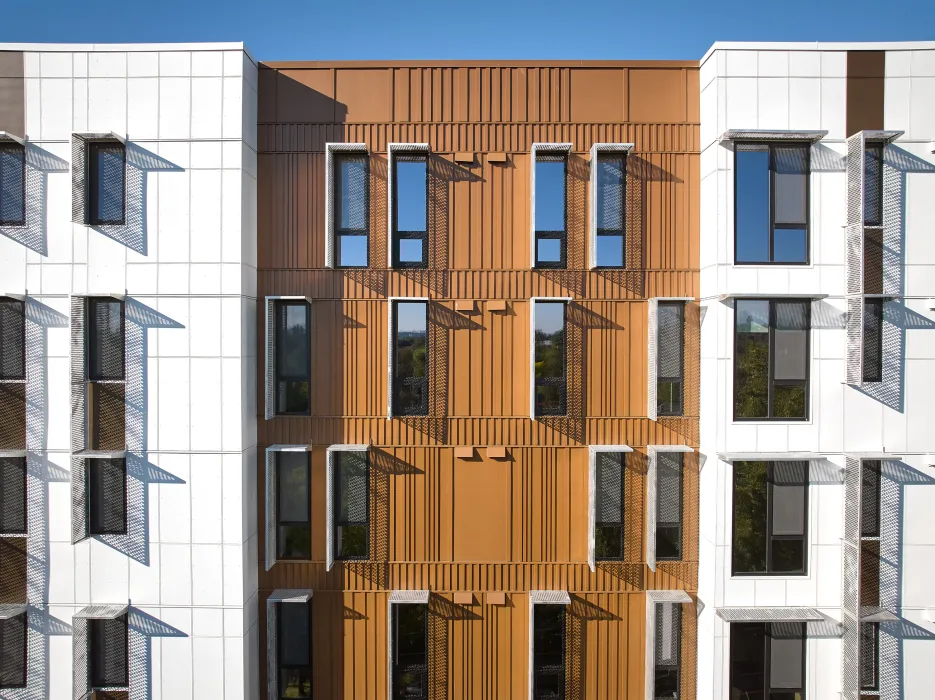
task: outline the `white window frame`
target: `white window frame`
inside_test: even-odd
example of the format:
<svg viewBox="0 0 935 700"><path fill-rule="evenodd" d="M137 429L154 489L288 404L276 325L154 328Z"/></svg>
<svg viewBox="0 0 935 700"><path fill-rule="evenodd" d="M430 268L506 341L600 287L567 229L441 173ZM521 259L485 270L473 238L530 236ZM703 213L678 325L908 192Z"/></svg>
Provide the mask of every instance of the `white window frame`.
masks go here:
<svg viewBox="0 0 935 700"><path fill-rule="evenodd" d="M627 157L635 147L635 143L593 143L590 152L590 207L589 246L589 269L595 269L597 265L597 255L596 246L597 242L598 216L597 207L598 201L597 162L600 154L621 154ZM624 207L624 224L626 224L627 207ZM628 231L624 226L624 234L625 246ZM626 173L624 173L624 187L626 187Z"/></svg>
<svg viewBox="0 0 935 700"><path fill-rule="evenodd" d="M533 686L534 654L534 613L535 605L542 604L550 604L571 605L570 595L567 590L529 590L528 630L528 700L534 700L533 696L534 690Z"/></svg>
<svg viewBox="0 0 935 700"><path fill-rule="evenodd" d="M566 304L566 333L565 337L566 349L567 355L567 306L573 302L572 297L532 297L530 300L530 361L529 365L530 375L530 419L534 421L537 420L535 408L536 407L535 374L535 319L536 303L559 302ZM566 397L567 395L567 362L566 364Z"/></svg>
<svg viewBox="0 0 935 700"><path fill-rule="evenodd" d="M278 655L278 616L279 610L276 604L301 603L307 603L311 601L314 592L310 589L275 589L267 599L267 685L269 698L279 698L279 691L278 684L279 678ZM311 629L310 631L310 645L311 643Z"/></svg>
<svg viewBox="0 0 935 700"><path fill-rule="evenodd" d="M430 594L430 590L392 590L388 599L387 626L387 675L388 691L387 698L393 698L393 642L394 604L423 604L428 605Z"/></svg>
<svg viewBox="0 0 935 700"><path fill-rule="evenodd" d="M337 444L326 447L326 534L327 538L326 545L326 571L331 571L335 562L334 547L334 516L335 512L334 493L334 453L339 452L364 452L368 454L368 470L369 468L370 444ZM369 536L370 521L368 512L368 540Z"/></svg>
<svg viewBox="0 0 935 700"><path fill-rule="evenodd" d="M570 154L574 143L566 142L537 142L532 144L530 154L531 158L530 163L530 253L530 269L536 269L536 253L535 186L535 179L537 156L540 152L544 154ZM566 191L566 218L567 220L567 177L565 185ZM568 234L566 221L566 247Z"/></svg>
<svg viewBox="0 0 935 700"><path fill-rule="evenodd" d="M334 194L335 190L334 175L335 154L369 155L369 149L365 143L342 143L330 142L325 144L326 166L326 193L325 206L326 228L325 251L325 267L330 268L337 267L334 257L336 246L334 224Z"/></svg>
<svg viewBox="0 0 935 700"><path fill-rule="evenodd" d="M397 154L404 153L411 153L424 154L427 160L426 167L428 174L428 155L430 151L429 143L413 143L393 142L388 144L387 151L387 262L387 268L393 269L394 229L394 218L393 214L395 205L394 188L394 160ZM431 230L429 232L428 211L432 207L427 197L426 205L427 209L426 215L427 237L431 238Z"/></svg>
<svg viewBox="0 0 935 700"><path fill-rule="evenodd" d="M652 571L656 572L656 525L657 521L656 502L657 480L657 454L661 452L676 453L691 453L696 451L692 448L684 445L646 445L648 464L646 482L647 505L646 510L646 537L645 552L646 564ZM682 478L684 479L684 461Z"/></svg>
<svg viewBox="0 0 935 700"><path fill-rule="evenodd" d="M387 308L388 312L387 319L388 336L387 347L388 351L387 360L387 420L394 418L393 409L393 382L394 336L395 326L393 313L395 305L400 302L422 302L426 303L426 332L427 336L426 341L428 343L428 311L429 297L389 297L387 301L389 302ZM429 355L429 359L431 362L431 355ZM431 353L431 347L428 351ZM428 366L425 371L428 372Z"/></svg>
<svg viewBox="0 0 935 700"><path fill-rule="evenodd" d="M647 316L647 416L652 420L658 420L657 390L658 338L658 302L679 302L688 303L694 301L694 297L653 297L648 299Z"/></svg>
<svg viewBox="0 0 935 700"><path fill-rule="evenodd" d="M274 310L277 301L305 301L309 306L309 337L312 337L314 319L311 312L312 298L307 296L281 295L270 295L265 297L266 304L265 319L266 346L265 365L265 419L270 420L276 416L275 403L275 393L273 385L275 381L276 365L275 330L274 324L276 320ZM311 401L312 388L310 376L309 396ZM311 348L309 348L310 358L311 360Z"/></svg>
<svg viewBox="0 0 935 700"><path fill-rule="evenodd" d="M588 563L589 567L592 572L596 571L596 554L595 550L596 528L596 498L597 494L596 475L596 461L598 453L632 453L633 449L626 445L592 445L588 446L589 460L588 483L588 524L587 541Z"/></svg>
<svg viewBox="0 0 935 700"><path fill-rule="evenodd" d="M655 666L655 616L657 604L674 603L680 604L693 603L692 598L683 590L666 590L664 591L647 591L645 611L646 616L645 627L646 640L645 645L645 678L644 683L646 700L654 700Z"/></svg>
<svg viewBox="0 0 935 700"><path fill-rule="evenodd" d="M265 520L266 529L265 552L265 570L269 571L277 562L278 545L278 502L277 493L278 477L276 454L280 452L311 452L311 445L297 445L277 444L270 446L266 449L265 490L266 497ZM311 496L311 483L309 489Z"/></svg>

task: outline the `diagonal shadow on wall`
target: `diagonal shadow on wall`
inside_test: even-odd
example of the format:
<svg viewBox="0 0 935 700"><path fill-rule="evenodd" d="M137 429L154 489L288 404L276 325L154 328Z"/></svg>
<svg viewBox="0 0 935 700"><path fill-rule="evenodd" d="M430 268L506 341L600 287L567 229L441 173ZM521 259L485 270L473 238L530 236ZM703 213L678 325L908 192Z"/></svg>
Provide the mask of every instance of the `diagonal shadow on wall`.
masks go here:
<svg viewBox="0 0 935 700"><path fill-rule="evenodd" d="M25 224L21 226L0 225L0 233L43 256L48 256L47 208L48 204L48 178L50 174L69 171L69 163L34 143L27 143L26 148L25 179Z"/></svg>

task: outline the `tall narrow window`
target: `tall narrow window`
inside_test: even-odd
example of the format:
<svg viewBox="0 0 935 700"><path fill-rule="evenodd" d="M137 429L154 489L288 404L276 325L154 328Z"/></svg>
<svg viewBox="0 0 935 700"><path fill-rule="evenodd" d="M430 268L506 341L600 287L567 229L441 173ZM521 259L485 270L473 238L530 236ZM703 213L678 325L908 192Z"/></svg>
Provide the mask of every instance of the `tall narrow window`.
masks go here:
<svg viewBox="0 0 935 700"><path fill-rule="evenodd" d="M0 226L20 226L25 225L25 147L17 143L0 142Z"/></svg>
<svg viewBox="0 0 935 700"><path fill-rule="evenodd" d="M121 451L126 448L125 357L125 310L123 301L105 297L88 299L88 433L88 448L92 450Z"/></svg>
<svg viewBox="0 0 935 700"><path fill-rule="evenodd" d="M880 507L881 485L881 460L861 460L861 477L862 481L860 498L861 516L861 537L868 538L880 537Z"/></svg>
<svg viewBox="0 0 935 700"><path fill-rule="evenodd" d="M392 212L393 220L393 266L423 268L428 267L428 178L427 155L423 153L404 153L394 155L392 160L393 174Z"/></svg>
<svg viewBox="0 0 935 700"><path fill-rule="evenodd" d="M367 559L369 555L369 465L367 453L338 451L334 453L335 466L334 481L334 501L335 505L334 542L335 558L343 560L360 560Z"/></svg>
<svg viewBox="0 0 935 700"><path fill-rule="evenodd" d="M279 673L279 698L312 698L311 627L311 602L287 602L278 604L280 608L278 618L279 629L277 633Z"/></svg>
<svg viewBox="0 0 935 700"><path fill-rule="evenodd" d="M862 622L859 626L859 661L860 687L861 691L879 691L879 624L875 622Z"/></svg>
<svg viewBox="0 0 935 700"><path fill-rule="evenodd" d="M655 603L654 668L654 700L677 700L680 696L680 656L681 634L681 605L677 603Z"/></svg>
<svg viewBox="0 0 935 700"><path fill-rule="evenodd" d="M365 154L349 154L336 157L334 167L334 226L337 267L368 267L369 215L369 157Z"/></svg>
<svg viewBox="0 0 935 700"><path fill-rule="evenodd" d="M808 262L809 149L808 144L788 144L736 143L735 148L735 263L740 264L804 264Z"/></svg>
<svg viewBox="0 0 935 700"><path fill-rule="evenodd" d="M732 575L806 574L807 509L808 505L808 461L780 461L776 462L738 461L733 464L733 514Z"/></svg>
<svg viewBox="0 0 935 700"><path fill-rule="evenodd" d="M427 332L427 301L411 302L394 302L392 310L394 315L393 326L394 337L392 345L393 351L392 363L393 371L393 415L428 415L428 368L429 352Z"/></svg>
<svg viewBox="0 0 935 700"><path fill-rule="evenodd" d="M657 311L658 327L657 352L657 416L679 416L683 414L684 335L684 312L685 306L683 302L659 302Z"/></svg>
<svg viewBox="0 0 935 700"><path fill-rule="evenodd" d="M618 268L625 267L626 245L625 241L626 195L626 154L610 154L598 155L596 170L597 184L597 198L596 265L603 268Z"/></svg>
<svg viewBox="0 0 935 700"><path fill-rule="evenodd" d="M4 297L0 297L0 380L12 380L17 381L25 379L25 305L23 301L16 299Z"/></svg>
<svg viewBox="0 0 935 700"><path fill-rule="evenodd" d="M124 688L128 686L128 638L127 615L125 614L113 619L89 619L89 640L90 680L92 688Z"/></svg>
<svg viewBox="0 0 935 700"><path fill-rule="evenodd" d="M884 298L868 298L863 301L864 306L863 323L863 353L862 370L864 382L880 382L883 378L883 324Z"/></svg>
<svg viewBox="0 0 935 700"><path fill-rule="evenodd" d="M535 301L532 305L532 312L534 316L534 345L535 393L535 415L565 415L566 409L566 302Z"/></svg>
<svg viewBox="0 0 935 700"><path fill-rule="evenodd" d="M89 171L89 224L94 225L123 225L125 221L125 146L118 142L104 141L96 142L92 141L88 145Z"/></svg>
<svg viewBox="0 0 935 700"><path fill-rule="evenodd" d="M126 464L125 459L87 459L85 473L87 481L89 532L96 535L113 534L127 534L127 509Z"/></svg>
<svg viewBox="0 0 935 700"><path fill-rule="evenodd" d="M656 454L657 483L656 494L656 560L680 560L682 556L682 528L683 474L683 453L661 451Z"/></svg>
<svg viewBox="0 0 935 700"><path fill-rule="evenodd" d="M6 535L17 534L27 534L27 488L26 461L25 457L0 457L0 534Z"/></svg>
<svg viewBox="0 0 935 700"><path fill-rule="evenodd" d="M0 620L0 689L6 689L25 688L27 679L27 612L22 612L16 615Z"/></svg>
<svg viewBox="0 0 935 700"><path fill-rule="evenodd" d="M428 616L426 604L396 604L393 619L393 642L392 677L393 700L425 700L428 696L427 632Z"/></svg>
<svg viewBox="0 0 935 700"><path fill-rule="evenodd" d="M310 411L310 305L305 301L281 301L276 303L276 387L277 413L281 415L307 415Z"/></svg>
<svg viewBox="0 0 935 700"><path fill-rule="evenodd" d="M800 622L784 622L780 623L731 623L730 628L730 690L729 697L771 700L805 700L805 624Z"/></svg>
<svg viewBox="0 0 935 700"><path fill-rule="evenodd" d="M277 528L278 559L311 559L310 530L309 453L305 451L280 451L276 453L277 465Z"/></svg>
<svg viewBox="0 0 935 700"><path fill-rule="evenodd" d="M622 560L624 555L625 530L624 526L625 452L601 452L596 455L596 487L595 558L599 560Z"/></svg>
<svg viewBox="0 0 935 700"><path fill-rule="evenodd" d="M566 175L567 155L563 153L548 153L536 154L535 166L535 266L539 268L566 268L567 239L566 228L567 224L566 205Z"/></svg>
<svg viewBox="0 0 935 700"><path fill-rule="evenodd" d="M863 199L864 226L883 226L883 168L884 144L880 142L870 142L865 145L864 173L863 188L864 186Z"/></svg>
<svg viewBox="0 0 935 700"><path fill-rule="evenodd" d="M810 303L804 300L788 301L745 299L736 299L735 304L734 410L735 420L805 420L808 416L808 382Z"/></svg>
<svg viewBox="0 0 935 700"><path fill-rule="evenodd" d="M533 634L533 700L564 700L565 694L564 668L565 664L565 620L566 606L559 604L538 604L533 606L534 621Z"/></svg>

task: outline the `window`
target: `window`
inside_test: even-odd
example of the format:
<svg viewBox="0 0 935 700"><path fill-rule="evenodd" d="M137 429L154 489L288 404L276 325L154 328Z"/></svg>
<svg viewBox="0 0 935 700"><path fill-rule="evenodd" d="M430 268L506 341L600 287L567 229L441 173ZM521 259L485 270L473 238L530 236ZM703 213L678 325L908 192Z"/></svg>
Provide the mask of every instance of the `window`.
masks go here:
<svg viewBox="0 0 935 700"><path fill-rule="evenodd" d="M620 268L625 267L626 244L625 239L626 197L626 155L619 153L597 154L596 172L597 216L595 263L599 268Z"/></svg>
<svg viewBox="0 0 935 700"><path fill-rule="evenodd" d="M806 420L808 416L808 401L810 302L805 300L783 301L774 300L736 299L735 306L734 413L735 420Z"/></svg>
<svg viewBox="0 0 935 700"><path fill-rule="evenodd" d="M656 455L657 485L656 490L656 516L655 549L657 561L668 560L680 560L682 556L682 511L683 489L683 452L658 451Z"/></svg>
<svg viewBox="0 0 935 700"><path fill-rule="evenodd" d="M732 574L737 575L806 574L806 544L808 501L808 477L809 463L805 461L743 461L733 463L733 519Z"/></svg>
<svg viewBox="0 0 935 700"><path fill-rule="evenodd" d="M393 617L393 641L392 678L393 700L425 700L428 696L427 637L427 625L428 621L427 604L396 604Z"/></svg>
<svg viewBox="0 0 935 700"><path fill-rule="evenodd" d="M731 623L730 628L730 697L739 699L788 700L805 700L805 624L800 622L783 622L779 623Z"/></svg>
<svg viewBox="0 0 935 700"><path fill-rule="evenodd" d="M310 398L309 394L310 380L310 306L304 299L294 301L280 301L276 303L275 339L276 347L276 397L277 415L307 415L310 411Z"/></svg>
<svg viewBox="0 0 935 700"><path fill-rule="evenodd" d="M25 305L23 301L5 297L0 297L0 380L10 380L19 381L26 379L25 362Z"/></svg>
<svg viewBox="0 0 935 700"><path fill-rule="evenodd" d="M309 483L310 478L309 455L307 451L281 451L274 453L277 460L277 539L277 559L311 559L309 519L310 503Z"/></svg>
<svg viewBox="0 0 935 700"><path fill-rule="evenodd" d="M624 526L625 480L625 452L600 452L595 455L596 463L596 487L595 558L599 560L622 560L624 555L625 530Z"/></svg>
<svg viewBox="0 0 935 700"><path fill-rule="evenodd" d="M880 298L863 299L864 308L863 319L863 333L862 337L863 349L862 376L864 382L880 382L883 378L883 321L884 299Z"/></svg>
<svg viewBox="0 0 935 700"><path fill-rule="evenodd" d="M0 144L0 226L21 226L25 224L25 148L22 144L5 142Z"/></svg>
<svg viewBox="0 0 935 700"><path fill-rule="evenodd" d="M427 153L410 153L393 154L392 159L393 176L392 209L392 225L393 267L424 268L428 266L428 182Z"/></svg>
<svg viewBox="0 0 935 700"><path fill-rule="evenodd" d="M279 697L284 700L288 698L312 698L311 638L311 602L280 602L278 620L279 627L277 636L279 672Z"/></svg>
<svg viewBox="0 0 935 700"><path fill-rule="evenodd" d="M429 351L427 333L427 301L403 302L394 302L392 307L393 319L392 366L393 380L392 387L393 415L428 415L428 370Z"/></svg>
<svg viewBox="0 0 935 700"><path fill-rule="evenodd" d="M27 534L27 490L26 457L0 457L0 534L6 535L15 534Z"/></svg>
<svg viewBox="0 0 935 700"><path fill-rule="evenodd" d="M681 416L683 412L684 336L684 312L685 306L683 302L659 302L657 310L658 333L656 359L657 363L657 415L674 416Z"/></svg>
<svg viewBox="0 0 935 700"><path fill-rule="evenodd" d="M880 536L880 507L881 485L881 460L862 460L861 465L862 480L860 497L861 517L861 538L875 538Z"/></svg>
<svg viewBox="0 0 935 700"><path fill-rule="evenodd" d="M566 303L555 301L533 301L532 312L534 316L534 412L535 416L550 415L566 415Z"/></svg>
<svg viewBox="0 0 935 700"><path fill-rule="evenodd" d="M566 209L566 173L567 157L565 153L548 152L535 155L535 203L534 214L535 236L535 268L565 268L567 248L566 226L567 222Z"/></svg>
<svg viewBox="0 0 935 700"><path fill-rule="evenodd" d="M0 620L0 689L26 688L27 653L27 612L20 613Z"/></svg>
<svg viewBox="0 0 935 700"><path fill-rule="evenodd" d="M119 142L103 141L91 141L88 145L89 173L89 224L94 225L123 225L125 221L125 146Z"/></svg>
<svg viewBox="0 0 935 700"><path fill-rule="evenodd" d="M735 151L735 264L806 264L808 260L808 223L810 148L808 144L790 144L736 143Z"/></svg>
<svg viewBox="0 0 935 700"><path fill-rule="evenodd" d="M337 267L368 267L369 215L369 157L365 154L348 154L335 157L334 167L334 225Z"/></svg>
<svg viewBox="0 0 935 700"><path fill-rule="evenodd" d="M861 622L859 626L859 657L860 691L879 691L879 624L875 622Z"/></svg>
<svg viewBox="0 0 935 700"><path fill-rule="evenodd" d="M91 687L96 688L128 687L128 638L127 615L125 614L113 619L94 618L89 620L89 658Z"/></svg>
<svg viewBox="0 0 935 700"><path fill-rule="evenodd" d="M90 534L102 535L107 534L126 534L127 506L126 471L126 463L124 459L95 459L87 459L85 473L87 481L89 529Z"/></svg>
<svg viewBox="0 0 935 700"><path fill-rule="evenodd" d="M677 603L646 603L655 605L654 666L654 700L678 700L680 687L681 606Z"/></svg>
<svg viewBox="0 0 935 700"><path fill-rule="evenodd" d="M883 168L884 142L868 142L865 146L863 193L863 199L864 225L868 227L877 227L883 225Z"/></svg>
<svg viewBox="0 0 935 700"><path fill-rule="evenodd" d="M369 557L369 461L366 453L337 451L332 454L336 464L334 476L334 503L336 504L334 530L334 550L336 559L349 560L363 560Z"/></svg>
<svg viewBox="0 0 935 700"><path fill-rule="evenodd" d="M88 430L88 448L92 450L113 451L123 451L126 446L125 413L125 333L124 302L111 298L89 298L88 303Z"/></svg>
<svg viewBox="0 0 935 700"><path fill-rule="evenodd" d="M533 700L563 700L565 696L564 665L565 653L565 604L535 604L533 608L534 621L533 638Z"/></svg>

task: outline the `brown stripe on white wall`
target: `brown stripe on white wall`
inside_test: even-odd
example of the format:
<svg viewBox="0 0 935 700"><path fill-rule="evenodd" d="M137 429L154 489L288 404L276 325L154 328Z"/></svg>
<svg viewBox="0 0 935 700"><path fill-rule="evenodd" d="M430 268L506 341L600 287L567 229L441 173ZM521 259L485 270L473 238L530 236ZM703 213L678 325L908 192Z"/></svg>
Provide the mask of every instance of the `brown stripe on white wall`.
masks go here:
<svg viewBox="0 0 935 700"><path fill-rule="evenodd" d="M884 126L884 89L885 51L847 51L846 113L846 136L865 130L882 130Z"/></svg>
<svg viewBox="0 0 935 700"><path fill-rule="evenodd" d="M24 61L22 52L0 51L0 131L4 131L21 137L25 135L25 100L24 77Z"/></svg>

